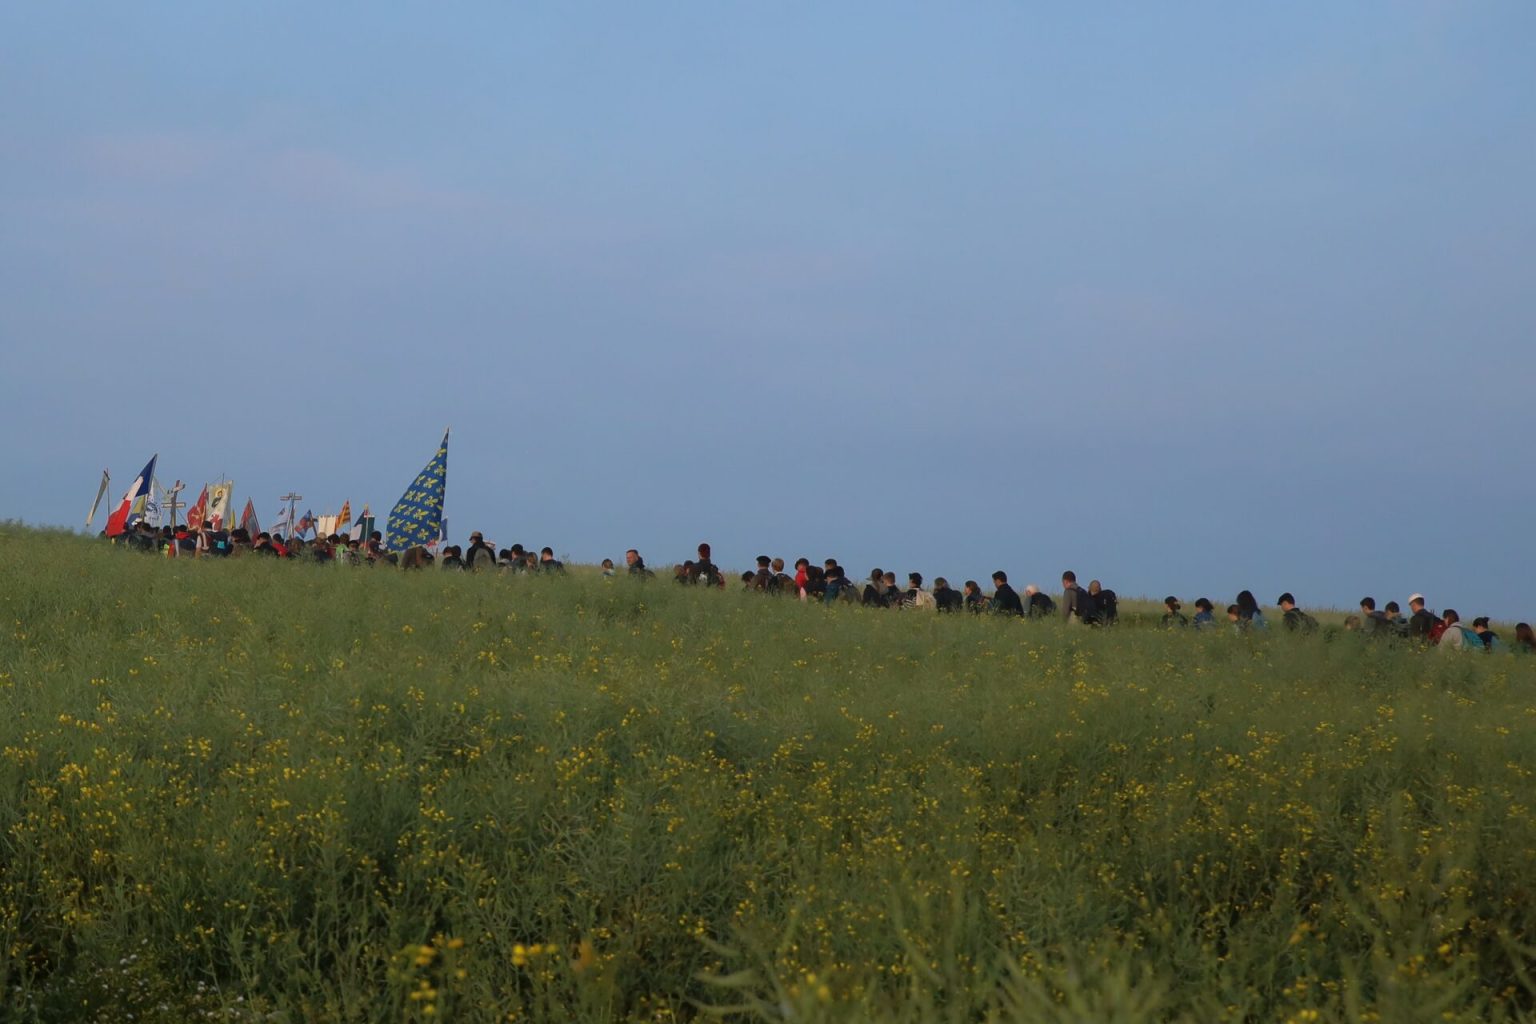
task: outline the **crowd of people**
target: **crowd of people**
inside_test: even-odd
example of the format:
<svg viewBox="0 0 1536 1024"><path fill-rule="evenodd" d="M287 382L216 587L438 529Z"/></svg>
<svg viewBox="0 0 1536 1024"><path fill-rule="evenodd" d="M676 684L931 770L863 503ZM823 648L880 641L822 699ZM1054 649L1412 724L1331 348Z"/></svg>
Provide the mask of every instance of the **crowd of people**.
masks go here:
<svg viewBox="0 0 1536 1024"><path fill-rule="evenodd" d="M741 589L828 604L857 604L865 607L1050 619L1095 628L1113 627L1119 619L1118 595L1095 579L1082 587L1073 571L1063 572L1059 600L1032 583L1020 593L1011 586L1005 570L992 573L990 594L975 580L966 580L958 591L942 576L927 589L922 573L908 573L903 587L895 572L874 568L861 585L832 557L817 565L802 556L788 570L784 559L761 555L754 569L739 574ZM120 539L129 547L173 557L235 557L249 555L348 565L385 565L403 568L515 574L564 574L566 568L547 545L537 551L519 544L499 550L478 532L471 533L468 548L450 544L436 554L418 545L398 554L385 548L381 532L372 532L366 539L335 535L308 540L263 532L252 538L247 531L167 526L157 530L141 522ZM1342 628L1378 639L1397 638L1452 651L1493 651L1506 645L1484 616L1465 624L1455 609L1430 612L1421 593L1409 596L1407 616L1394 600L1378 609L1374 597L1361 598L1359 614L1346 615ZM1194 601L1194 616L1187 616L1177 596L1165 597L1160 623L1169 629L1263 631L1269 624L1253 592L1243 589L1219 619L1216 604L1204 596ZM728 576L714 563L710 544L701 543L694 557L674 566L671 578L679 585L725 589ZM1276 598L1283 630L1310 634L1320 628L1316 619L1300 608L1289 591ZM1536 636L1528 623L1517 623L1509 646L1518 651L1536 654ZM623 572L642 580L656 577L638 550L627 550ZM602 561L602 574L613 577L621 571L609 558Z"/></svg>

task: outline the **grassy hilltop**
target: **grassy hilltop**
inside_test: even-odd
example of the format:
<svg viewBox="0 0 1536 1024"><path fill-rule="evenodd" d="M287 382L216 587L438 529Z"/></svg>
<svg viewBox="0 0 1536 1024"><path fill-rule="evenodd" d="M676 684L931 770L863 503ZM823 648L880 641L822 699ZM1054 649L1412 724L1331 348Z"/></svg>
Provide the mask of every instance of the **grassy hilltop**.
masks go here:
<svg viewBox="0 0 1536 1024"><path fill-rule="evenodd" d="M585 576L551 579L321 567L260 560L165 561L62 535L0 527L0 1016L7 1020L298 1021L684 1020L721 1012L737 1020L1071 1021L1535 1020L1536 658L1420 651L1346 635L1169 634L1149 627L1067 631L1053 624L858 610Z"/></svg>

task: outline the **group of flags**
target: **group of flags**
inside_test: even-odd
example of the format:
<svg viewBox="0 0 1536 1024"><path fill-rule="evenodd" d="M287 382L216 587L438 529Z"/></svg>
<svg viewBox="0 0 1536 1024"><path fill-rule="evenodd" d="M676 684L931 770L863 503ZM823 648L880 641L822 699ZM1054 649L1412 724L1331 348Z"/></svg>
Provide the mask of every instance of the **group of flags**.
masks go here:
<svg viewBox="0 0 1536 1024"><path fill-rule="evenodd" d="M416 545L432 548L447 536L443 512L445 496L448 432L436 452L389 513L386 547L397 552ZM173 513L182 506L177 499L183 487L179 480L168 492L160 487L154 475L158 456L154 455L135 478L116 507L109 513L105 533L110 537L120 537L142 521L159 528L167 508ZM286 535L328 537L336 535L363 541L375 530L375 520L366 504L354 522L348 500L339 514L316 516L308 510L294 522L292 506L283 506L272 529ZM197 499L187 510L185 524L194 530L206 526L215 530L231 528L229 519L233 500L233 481L224 480L203 487ZM252 499L247 499L237 524L254 537L262 531ZM110 475L105 469L85 526L89 530L110 487Z"/></svg>

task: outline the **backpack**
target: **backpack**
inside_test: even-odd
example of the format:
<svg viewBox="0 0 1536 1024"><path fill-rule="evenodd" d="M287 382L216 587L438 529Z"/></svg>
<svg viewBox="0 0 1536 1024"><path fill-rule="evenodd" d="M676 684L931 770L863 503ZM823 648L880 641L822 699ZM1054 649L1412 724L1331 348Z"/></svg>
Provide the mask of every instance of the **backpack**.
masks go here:
<svg viewBox="0 0 1536 1024"><path fill-rule="evenodd" d="M1293 608L1285 613L1285 623L1293 631L1304 633L1311 633L1317 630L1319 624L1315 618L1297 608Z"/></svg>
<svg viewBox="0 0 1536 1024"><path fill-rule="evenodd" d="M1431 627L1427 636L1429 643L1434 644L1438 644L1447 629L1447 624L1442 621L1437 621Z"/></svg>
<svg viewBox="0 0 1536 1024"><path fill-rule="evenodd" d="M1107 625L1115 623L1118 616L1118 607L1117 596L1113 590L1102 589L1095 599L1097 615L1100 622Z"/></svg>

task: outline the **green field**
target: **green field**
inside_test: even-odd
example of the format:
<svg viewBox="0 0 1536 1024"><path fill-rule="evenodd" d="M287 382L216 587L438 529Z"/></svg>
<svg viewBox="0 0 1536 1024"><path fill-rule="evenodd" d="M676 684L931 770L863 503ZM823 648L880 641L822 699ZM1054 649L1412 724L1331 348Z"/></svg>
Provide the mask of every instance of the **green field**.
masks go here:
<svg viewBox="0 0 1536 1024"><path fill-rule="evenodd" d="M166 561L67 536L0 526L0 1019L60 1021L688 1020L716 1014L742 1020L1069 1021L1536 1020L1536 660L1509 654L1447 656L1331 632L1313 636L1168 633L1146 626L1068 631L1052 624L840 608L583 575L553 579L320 567L259 559Z"/></svg>

